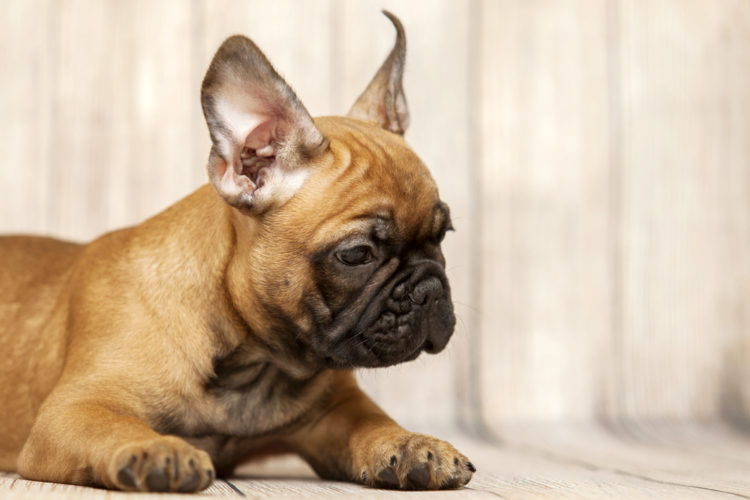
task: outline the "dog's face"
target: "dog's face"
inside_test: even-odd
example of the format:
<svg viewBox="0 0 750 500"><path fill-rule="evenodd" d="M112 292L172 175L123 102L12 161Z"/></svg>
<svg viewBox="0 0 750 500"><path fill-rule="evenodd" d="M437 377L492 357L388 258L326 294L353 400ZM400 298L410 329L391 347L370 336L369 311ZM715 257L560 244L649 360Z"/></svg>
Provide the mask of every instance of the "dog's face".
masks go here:
<svg viewBox="0 0 750 500"><path fill-rule="evenodd" d="M302 357L327 367L386 366L416 358L423 351L434 353L444 349L453 331L455 320L440 244L451 224L448 208L439 198L437 189L426 167L401 138L409 118L401 86L405 45L403 29L396 18L389 15L398 30L397 42L391 54L347 116L313 119L251 41L238 36L227 40L218 51L205 78L201 97L213 142L208 171L215 188L234 209L233 216L237 237L236 251L228 270L228 285L236 305L254 333L270 345L294 346Z"/></svg>

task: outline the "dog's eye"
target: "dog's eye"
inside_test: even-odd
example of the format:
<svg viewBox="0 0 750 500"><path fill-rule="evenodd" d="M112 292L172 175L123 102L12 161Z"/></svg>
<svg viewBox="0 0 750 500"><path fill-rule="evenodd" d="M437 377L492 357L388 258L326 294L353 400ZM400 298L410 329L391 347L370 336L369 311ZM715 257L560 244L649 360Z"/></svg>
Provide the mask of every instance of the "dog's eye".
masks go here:
<svg viewBox="0 0 750 500"><path fill-rule="evenodd" d="M345 264L351 266L363 265L370 262L372 260L373 256L369 246L365 245L360 245L343 250L338 254L338 259Z"/></svg>

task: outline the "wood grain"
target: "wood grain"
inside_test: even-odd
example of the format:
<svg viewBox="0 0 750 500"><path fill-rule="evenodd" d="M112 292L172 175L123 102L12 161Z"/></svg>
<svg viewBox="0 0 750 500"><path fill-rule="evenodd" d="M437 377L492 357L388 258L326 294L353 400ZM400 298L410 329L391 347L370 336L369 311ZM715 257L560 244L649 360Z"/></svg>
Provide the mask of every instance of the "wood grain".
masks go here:
<svg viewBox="0 0 750 500"><path fill-rule="evenodd" d="M603 356L609 349L611 338L608 195L610 186L605 5L600 1L558 2L506 2L482 1L480 56L483 80L479 102L482 178L481 233L481 374L483 413L486 420L584 418L596 415L601 404Z"/></svg>
<svg viewBox="0 0 750 500"><path fill-rule="evenodd" d="M512 437L500 445L455 433L446 436L468 455L479 469L469 486L460 490L439 492L439 497L448 499L521 498L674 498L695 499L750 498L750 481L746 473L750 461L742 446L747 446L747 439L726 428L690 424L682 427L652 428L650 433L624 434L594 425L530 425L513 427ZM244 468L236 477L218 481L201 495L210 497L243 496L251 498L292 498L425 499L438 497L434 492L396 492L366 488L351 484L317 480L305 465L295 458L278 458L264 464ZM0 474L0 495L7 499L37 498L52 500L72 498L96 499L139 498L143 496L94 489L21 480L16 475Z"/></svg>
<svg viewBox="0 0 750 500"><path fill-rule="evenodd" d="M746 2L713 3L666 1L652 2L481 2L481 96L479 102L482 178L481 284L480 288L482 415L492 425L505 420L579 418L677 419L730 417L735 421L747 421L750 376L747 367L749 328L748 243L750 236L748 73L750 18Z"/></svg>
<svg viewBox="0 0 750 500"><path fill-rule="evenodd" d="M750 5L746 2L625 2L620 2L622 122L621 194L622 214L619 238L622 251L621 290L622 325L616 369L620 371L617 414L633 418L712 418L726 412L738 413L743 405L747 416L749 312L750 220L750 74L747 70L750 57Z"/></svg>

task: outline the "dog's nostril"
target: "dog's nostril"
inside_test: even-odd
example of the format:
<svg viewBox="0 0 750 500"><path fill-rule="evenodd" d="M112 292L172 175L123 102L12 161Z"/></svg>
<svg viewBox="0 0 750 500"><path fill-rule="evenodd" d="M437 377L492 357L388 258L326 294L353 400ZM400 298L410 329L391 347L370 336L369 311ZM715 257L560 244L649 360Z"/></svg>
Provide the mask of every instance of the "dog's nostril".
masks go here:
<svg viewBox="0 0 750 500"><path fill-rule="evenodd" d="M424 305L430 300L438 300L443 292L443 288L439 279L435 277L430 277L418 283L414 288L409 295L409 300L418 305Z"/></svg>

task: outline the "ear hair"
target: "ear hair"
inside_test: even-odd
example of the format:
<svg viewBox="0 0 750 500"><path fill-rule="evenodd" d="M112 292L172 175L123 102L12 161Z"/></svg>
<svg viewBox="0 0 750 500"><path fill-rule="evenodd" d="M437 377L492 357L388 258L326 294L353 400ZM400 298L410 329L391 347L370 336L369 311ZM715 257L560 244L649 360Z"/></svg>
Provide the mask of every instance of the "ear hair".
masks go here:
<svg viewBox="0 0 750 500"><path fill-rule="evenodd" d="M396 29L397 34L394 47L366 89L358 98L350 110L347 116L375 123L392 132L403 135L409 123L409 113L402 85L406 48L406 40L403 25L397 17L384 9L383 14L390 19Z"/></svg>
<svg viewBox="0 0 750 500"><path fill-rule="evenodd" d="M240 208L258 211L266 209L276 202L284 202L297 191L306 177L304 162L326 148L327 142L294 92L278 74L255 44L246 37L236 35L226 40L217 51L204 78L201 91L201 101L212 142L208 168L213 185L229 204Z"/></svg>

